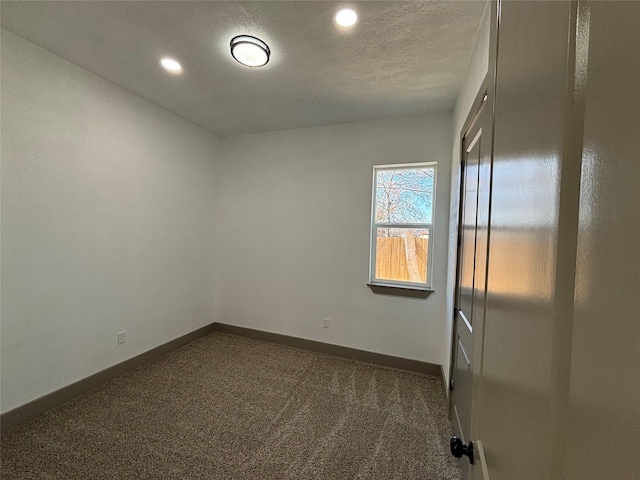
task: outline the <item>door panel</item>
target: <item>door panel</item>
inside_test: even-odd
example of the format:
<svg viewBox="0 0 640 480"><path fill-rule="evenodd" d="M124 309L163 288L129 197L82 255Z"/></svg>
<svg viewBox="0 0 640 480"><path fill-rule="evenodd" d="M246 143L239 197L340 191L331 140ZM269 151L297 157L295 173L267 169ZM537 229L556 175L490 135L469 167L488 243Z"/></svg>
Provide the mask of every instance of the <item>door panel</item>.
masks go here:
<svg viewBox="0 0 640 480"><path fill-rule="evenodd" d="M455 434L467 445L472 440L474 375L480 363L482 331L486 282L487 251L491 168L491 110L488 106L488 95L478 96L482 101L462 141L460 210L459 215L459 238L457 270L456 299L454 325L453 365L451 374L452 382L452 390L450 400L450 413ZM465 478L471 478L472 468L467 457L462 457L460 461ZM486 93L486 86L482 91Z"/></svg>
<svg viewBox="0 0 640 480"><path fill-rule="evenodd" d="M456 435L462 439L463 443L467 443L469 437L470 409L466 408L463 400L471 397L472 374L471 367L471 362L464 348L464 342L459 336L457 344L457 352L455 362L455 369L454 373L456 394L460 400L460 410L454 402L454 427Z"/></svg>
<svg viewBox="0 0 640 480"><path fill-rule="evenodd" d="M461 201L462 212L461 233L460 277L458 289L458 296L459 300L458 307L459 313L468 324L468 328L473 324L473 297L475 274L474 275L476 242L476 224L477 216L479 157L480 148L482 141L482 131L478 130L467 148L463 150L464 154L463 173L462 178L463 186ZM470 346L467 351L471 353Z"/></svg>
<svg viewBox="0 0 640 480"><path fill-rule="evenodd" d="M457 436L467 443L470 437L471 395L472 375L471 360L474 348L472 324L473 320L473 304L474 294L477 204L478 196L478 163L482 134L482 130L476 128L471 142L464 141L463 145L461 202L459 260L458 301L455 320L455 338L456 342L453 378L454 382L453 409Z"/></svg>

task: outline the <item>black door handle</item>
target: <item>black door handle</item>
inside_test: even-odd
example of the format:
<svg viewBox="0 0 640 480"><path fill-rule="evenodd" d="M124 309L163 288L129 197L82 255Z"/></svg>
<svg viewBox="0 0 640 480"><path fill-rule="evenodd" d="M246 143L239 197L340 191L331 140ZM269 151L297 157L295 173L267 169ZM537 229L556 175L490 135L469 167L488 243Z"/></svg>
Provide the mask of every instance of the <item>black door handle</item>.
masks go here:
<svg viewBox="0 0 640 480"><path fill-rule="evenodd" d="M461 458L464 454L469 458L470 464L474 464L474 455L473 442L469 441L468 445L464 445L461 440L457 436L453 436L450 441L450 449L453 456L457 458Z"/></svg>

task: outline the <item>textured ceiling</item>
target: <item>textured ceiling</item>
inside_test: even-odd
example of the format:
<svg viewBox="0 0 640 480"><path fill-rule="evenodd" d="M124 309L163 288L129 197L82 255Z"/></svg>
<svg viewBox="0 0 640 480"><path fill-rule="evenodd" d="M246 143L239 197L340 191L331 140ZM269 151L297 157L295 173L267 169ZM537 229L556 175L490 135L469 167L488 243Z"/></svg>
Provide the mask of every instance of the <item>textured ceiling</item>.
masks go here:
<svg viewBox="0 0 640 480"><path fill-rule="evenodd" d="M345 2L313 1L198 2L184 1L101 1L37 2L2 0L1 21L3 27L120 86L133 93L221 136L331 124L452 109L472 49L486 1L365 1L348 3L359 12L359 23L349 31L334 26L332 15ZM229 54L229 40L237 34L255 35L267 42L272 50L272 59L266 67L251 70L235 62ZM183 62L184 74L169 75L157 65L161 56L172 56Z"/></svg>

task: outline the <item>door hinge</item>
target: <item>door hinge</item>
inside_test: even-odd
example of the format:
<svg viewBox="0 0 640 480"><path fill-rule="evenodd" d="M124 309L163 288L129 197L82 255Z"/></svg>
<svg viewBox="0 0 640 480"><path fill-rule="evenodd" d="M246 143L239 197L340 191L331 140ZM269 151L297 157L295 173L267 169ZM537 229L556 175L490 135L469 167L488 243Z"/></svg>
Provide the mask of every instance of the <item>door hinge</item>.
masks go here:
<svg viewBox="0 0 640 480"><path fill-rule="evenodd" d="M449 380L449 390L452 391L454 390L454 380L455 379L451 378Z"/></svg>
<svg viewBox="0 0 640 480"><path fill-rule="evenodd" d="M458 234L457 239L457 245L459 248L462 244L462 235L460 234Z"/></svg>

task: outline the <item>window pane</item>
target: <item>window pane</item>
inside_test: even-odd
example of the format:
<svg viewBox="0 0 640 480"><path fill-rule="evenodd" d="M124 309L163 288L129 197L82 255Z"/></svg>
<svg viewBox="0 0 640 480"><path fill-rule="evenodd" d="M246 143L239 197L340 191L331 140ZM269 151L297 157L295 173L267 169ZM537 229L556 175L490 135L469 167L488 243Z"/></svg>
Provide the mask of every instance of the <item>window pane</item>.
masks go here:
<svg viewBox="0 0 640 480"><path fill-rule="evenodd" d="M427 275L427 266L429 239L429 232L427 228L422 229L408 228L377 228L375 278L377 279L421 283L426 283Z"/></svg>
<svg viewBox="0 0 640 480"><path fill-rule="evenodd" d="M431 167L423 167L411 169L385 169L376 171L375 223L431 223L433 189L435 168Z"/></svg>

